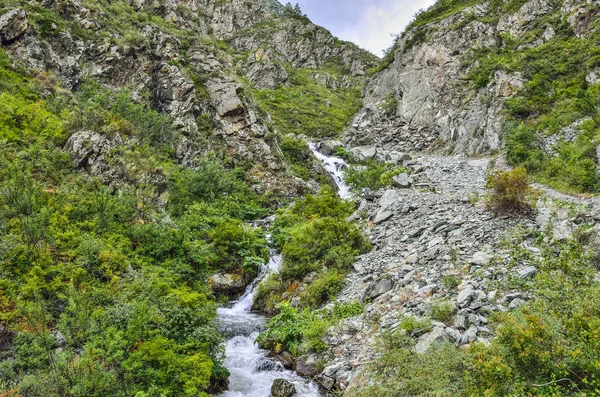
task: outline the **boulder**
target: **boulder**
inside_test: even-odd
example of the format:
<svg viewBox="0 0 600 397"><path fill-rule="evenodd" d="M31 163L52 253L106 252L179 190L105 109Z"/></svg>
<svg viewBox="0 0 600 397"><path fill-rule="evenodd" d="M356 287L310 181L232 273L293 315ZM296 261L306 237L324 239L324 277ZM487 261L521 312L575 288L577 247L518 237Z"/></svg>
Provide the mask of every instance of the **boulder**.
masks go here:
<svg viewBox="0 0 600 397"><path fill-rule="evenodd" d="M484 266L488 264L490 262L491 258L489 254L485 252L480 251L475 253L470 261L471 264L475 265Z"/></svg>
<svg viewBox="0 0 600 397"><path fill-rule="evenodd" d="M386 221L392 217L393 215L393 213L389 211L384 210L380 210L376 215L373 221L376 224L378 224Z"/></svg>
<svg viewBox="0 0 600 397"><path fill-rule="evenodd" d="M246 282L243 276L239 274L228 274L223 273L219 274L216 274L210 277L208 281L209 285L216 291L222 292L231 295L243 292L246 287Z"/></svg>
<svg viewBox="0 0 600 397"><path fill-rule="evenodd" d="M271 397L291 397L296 395L297 391L295 385L288 381L284 379L280 378L281 379L275 379L272 385L271 390Z"/></svg>
<svg viewBox="0 0 600 397"><path fill-rule="evenodd" d="M392 184L394 187L401 188L408 188L412 186L413 182L412 178L410 177L408 173L402 173L392 178Z"/></svg>
<svg viewBox="0 0 600 397"><path fill-rule="evenodd" d="M393 288L393 281L389 279L384 279L377 282L372 283L366 290L364 295L363 300L374 299L380 296L389 291Z"/></svg>
<svg viewBox="0 0 600 397"><path fill-rule="evenodd" d="M310 377L316 375L318 371L317 368L317 361L318 359L316 355L307 355L297 358L295 371L301 376Z"/></svg>
<svg viewBox="0 0 600 397"><path fill-rule="evenodd" d="M448 335L445 330L440 327L435 327L432 331L420 337L414 349L416 353L421 354L425 353L432 345L438 344L438 345L450 339Z"/></svg>
<svg viewBox="0 0 600 397"><path fill-rule="evenodd" d="M21 8L15 8L3 14L0 18L0 41L2 44L6 44L18 38L26 31L28 24L26 12Z"/></svg>
<svg viewBox="0 0 600 397"><path fill-rule="evenodd" d="M122 144L119 135L111 140L104 135L91 131L80 131L75 133L68 139L64 149L70 152L74 163L77 168L82 168L89 172L92 176L97 176L104 172L108 166L105 157L113 148Z"/></svg>

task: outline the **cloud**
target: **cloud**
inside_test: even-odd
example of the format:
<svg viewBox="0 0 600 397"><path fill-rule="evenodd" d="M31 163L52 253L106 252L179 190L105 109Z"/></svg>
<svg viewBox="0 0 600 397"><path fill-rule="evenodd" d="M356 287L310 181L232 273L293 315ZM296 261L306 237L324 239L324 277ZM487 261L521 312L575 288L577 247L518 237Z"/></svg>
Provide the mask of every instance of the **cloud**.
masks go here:
<svg viewBox="0 0 600 397"><path fill-rule="evenodd" d="M365 1L358 17L353 23L347 23L341 30L336 28L338 36L345 40L351 41L377 55L382 55L384 50L392 45L393 39L392 35L401 33L408 24L413 18L414 14L421 8L426 9L434 3L434 0L381 0L377 1Z"/></svg>

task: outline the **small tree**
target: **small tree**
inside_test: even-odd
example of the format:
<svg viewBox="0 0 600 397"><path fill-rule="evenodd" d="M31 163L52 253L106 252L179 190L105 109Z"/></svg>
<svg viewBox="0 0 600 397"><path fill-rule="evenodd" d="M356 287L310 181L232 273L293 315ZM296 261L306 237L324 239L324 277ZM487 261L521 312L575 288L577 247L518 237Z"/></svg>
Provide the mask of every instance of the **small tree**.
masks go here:
<svg viewBox="0 0 600 397"><path fill-rule="evenodd" d="M498 213L519 214L528 213L535 207L536 195L534 190L529 185L527 179L527 172L525 168L517 168L506 172L497 171L493 172L488 178L486 187L492 191L487 197L487 204L489 208Z"/></svg>

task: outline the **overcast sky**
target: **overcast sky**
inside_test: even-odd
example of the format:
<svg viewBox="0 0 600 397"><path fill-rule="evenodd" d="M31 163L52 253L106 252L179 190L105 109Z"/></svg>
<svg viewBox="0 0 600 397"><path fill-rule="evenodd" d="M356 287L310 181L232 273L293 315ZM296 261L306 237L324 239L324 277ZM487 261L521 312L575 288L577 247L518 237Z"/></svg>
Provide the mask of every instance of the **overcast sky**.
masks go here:
<svg viewBox="0 0 600 397"><path fill-rule="evenodd" d="M383 55L382 51L390 46L393 42L391 35L401 33L419 9L428 7L433 4L435 0L293 0L289 2L293 4L297 2L313 22L330 30L336 36L344 40L351 41L379 56ZM289 0L280 0L284 4Z"/></svg>

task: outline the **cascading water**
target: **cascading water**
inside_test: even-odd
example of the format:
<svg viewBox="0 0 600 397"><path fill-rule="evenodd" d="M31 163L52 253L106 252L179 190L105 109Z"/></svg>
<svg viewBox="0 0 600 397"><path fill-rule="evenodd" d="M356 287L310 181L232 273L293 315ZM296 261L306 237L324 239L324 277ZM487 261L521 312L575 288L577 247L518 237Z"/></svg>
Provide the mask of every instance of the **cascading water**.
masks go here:
<svg viewBox="0 0 600 397"><path fill-rule="evenodd" d="M351 197L350 189L346 184L343 178L343 173L348 164L344 159L333 156L327 156L320 152L315 144L309 142L309 147L316 158L321 161L323 166L332 177L339 190L339 196L344 199L350 199Z"/></svg>
<svg viewBox="0 0 600 397"><path fill-rule="evenodd" d="M218 313L218 321L221 329L229 338L226 347L226 353L225 365L230 372L229 385L229 390L221 394L221 397L270 397L272 383L276 379L283 378L294 384L296 388L298 397L315 397L320 396L317 384L299 376L293 371L286 370L280 362L268 357L269 352L259 348L255 343L258 334L263 330L268 318L251 312L256 289L261 281L271 274L279 271L282 260L281 255L276 250L270 250L270 261L262 268L260 274L246 290L244 294L229 308L219 308ZM340 197L347 199L351 197L350 192L343 179L343 171L347 164L343 159L331 156L326 156L318 151L315 145L310 143L310 149L331 175L338 187Z"/></svg>
<svg viewBox="0 0 600 397"><path fill-rule="evenodd" d="M261 273L247 289L240 299L231 308L219 308L218 313L218 321L223 332L230 338L227 343L225 365L230 372L229 385L229 390L223 393L221 397L269 397L273 380L281 378L286 379L295 385L298 397L315 397L320 395L316 384L299 376L294 372L285 369L281 363L268 357L269 352L259 348L255 343L256 338L267 322L267 318L250 312L256 290L259 283L270 274L279 271L282 259L280 254L271 249L269 262L262 268Z"/></svg>

